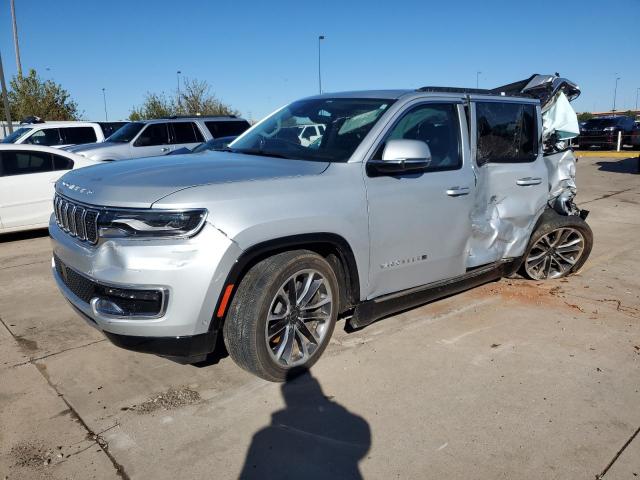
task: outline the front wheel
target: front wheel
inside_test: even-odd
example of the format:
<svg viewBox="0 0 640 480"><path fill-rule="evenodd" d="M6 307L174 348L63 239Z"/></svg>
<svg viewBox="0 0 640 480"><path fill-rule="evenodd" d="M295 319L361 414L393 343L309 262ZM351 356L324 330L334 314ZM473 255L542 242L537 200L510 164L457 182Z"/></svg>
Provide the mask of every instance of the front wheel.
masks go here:
<svg viewBox="0 0 640 480"><path fill-rule="evenodd" d="M576 272L584 265L591 251L593 243L593 234L588 224L581 218L575 215L563 216L549 209L545 214L538 228L533 233L524 257L520 273L533 280L540 280L561 278Z"/></svg>
<svg viewBox="0 0 640 480"><path fill-rule="evenodd" d="M224 339L229 354L238 365L260 377L270 381L284 381L290 374L310 368L318 359L328 344L338 315L339 283L331 266L324 258L310 251L300 250L277 254L258 263L250 269L241 282L230 307L224 326Z"/></svg>

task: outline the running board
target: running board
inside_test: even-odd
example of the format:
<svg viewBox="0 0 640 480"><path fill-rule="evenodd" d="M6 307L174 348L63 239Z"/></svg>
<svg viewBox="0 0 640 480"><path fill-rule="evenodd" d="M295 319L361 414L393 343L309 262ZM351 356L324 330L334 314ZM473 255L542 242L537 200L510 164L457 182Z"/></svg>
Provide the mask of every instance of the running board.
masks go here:
<svg viewBox="0 0 640 480"><path fill-rule="evenodd" d="M355 329L361 328L387 316L428 303L435 300L458 293L501 278L511 272L512 261L503 261L483 267L477 268L458 277L405 290L362 302L356 306L352 317L349 322L350 328Z"/></svg>

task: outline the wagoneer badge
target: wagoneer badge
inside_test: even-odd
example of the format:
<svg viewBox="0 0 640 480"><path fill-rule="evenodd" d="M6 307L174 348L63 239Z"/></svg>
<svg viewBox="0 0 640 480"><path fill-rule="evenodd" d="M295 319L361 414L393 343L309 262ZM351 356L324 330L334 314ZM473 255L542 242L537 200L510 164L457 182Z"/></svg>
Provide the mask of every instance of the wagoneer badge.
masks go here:
<svg viewBox="0 0 640 480"><path fill-rule="evenodd" d="M62 185L68 189L79 193L90 195L94 193L92 190L73 184L70 184L66 182L62 181Z"/></svg>

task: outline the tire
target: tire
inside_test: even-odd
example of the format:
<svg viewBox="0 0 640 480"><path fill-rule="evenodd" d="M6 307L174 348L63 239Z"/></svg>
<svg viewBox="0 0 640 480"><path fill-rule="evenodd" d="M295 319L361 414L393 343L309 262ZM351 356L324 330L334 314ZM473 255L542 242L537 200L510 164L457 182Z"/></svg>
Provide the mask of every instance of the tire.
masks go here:
<svg viewBox="0 0 640 480"><path fill-rule="evenodd" d="M308 369L317 361L328 344L334 329L339 309L339 282L333 269L323 257L305 249L276 254L259 262L248 271L238 287L228 312L223 329L224 341L230 356L242 368L266 380L273 381L283 381Z"/></svg>
<svg viewBox="0 0 640 480"><path fill-rule="evenodd" d="M588 224L581 217L574 215L564 216L557 213L553 210L548 210L544 213L539 225L532 235L524 255L520 269L521 275L530 279L536 280L555 279L567 276L580 270L589 257L593 244L593 234Z"/></svg>

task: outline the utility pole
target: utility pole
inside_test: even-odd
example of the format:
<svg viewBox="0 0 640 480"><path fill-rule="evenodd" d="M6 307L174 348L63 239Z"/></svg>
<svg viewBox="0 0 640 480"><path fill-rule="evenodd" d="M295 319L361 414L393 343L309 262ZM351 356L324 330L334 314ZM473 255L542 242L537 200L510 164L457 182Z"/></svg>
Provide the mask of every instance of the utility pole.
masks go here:
<svg viewBox="0 0 640 480"><path fill-rule="evenodd" d="M321 41L325 39L325 35L320 35L318 38L318 73L319 89L319 93L322 94L322 90L321 69Z"/></svg>
<svg viewBox="0 0 640 480"><path fill-rule="evenodd" d="M479 87L479 77L481 73L482 75L482 72L481 71L477 71L476 74L476 89L480 88Z"/></svg>
<svg viewBox="0 0 640 480"><path fill-rule="evenodd" d="M177 98L178 108L179 110L181 105L180 90L180 79L181 71L179 70L178 69L176 73L177 77Z"/></svg>
<svg viewBox="0 0 640 480"><path fill-rule="evenodd" d="M103 97L105 116L105 121L108 121L107 107L106 98L105 88L102 88Z"/></svg>
<svg viewBox="0 0 640 480"><path fill-rule="evenodd" d="M20 56L17 25L16 18L14 0L10 0L11 14L12 18L13 30L13 35L15 51L16 61L18 76L22 77L22 70Z"/></svg>
<svg viewBox="0 0 640 480"><path fill-rule="evenodd" d="M615 87L614 90L613 104L612 113L615 113L616 109L616 104L617 90L618 82L621 78L622 77L618 77L616 73Z"/></svg>
<svg viewBox="0 0 640 480"><path fill-rule="evenodd" d="M635 108L636 116L638 113L638 95L640 91L640 87L639 86L636 90L636 95Z"/></svg>
<svg viewBox="0 0 640 480"><path fill-rule="evenodd" d="M8 124L8 129L10 134L13 133L12 119L11 118L7 91L2 63L1 53L0 56L0 81L2 93L4 109L5 113L6 120Z"/></svg>

